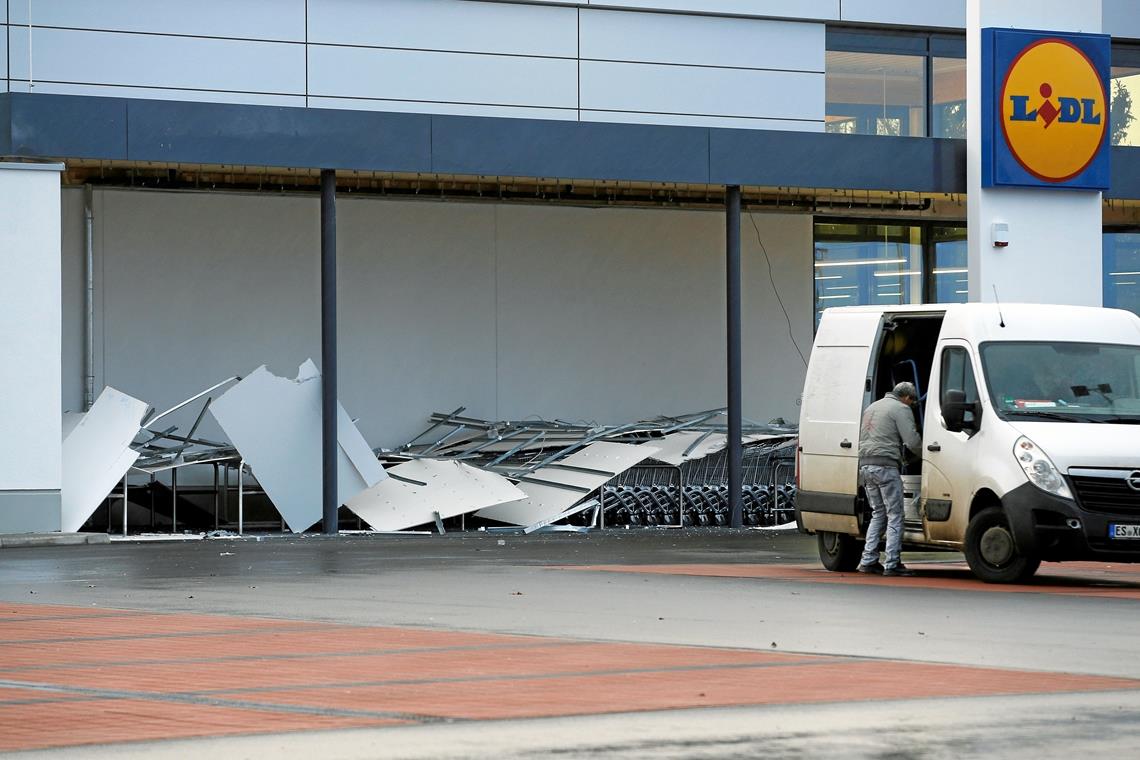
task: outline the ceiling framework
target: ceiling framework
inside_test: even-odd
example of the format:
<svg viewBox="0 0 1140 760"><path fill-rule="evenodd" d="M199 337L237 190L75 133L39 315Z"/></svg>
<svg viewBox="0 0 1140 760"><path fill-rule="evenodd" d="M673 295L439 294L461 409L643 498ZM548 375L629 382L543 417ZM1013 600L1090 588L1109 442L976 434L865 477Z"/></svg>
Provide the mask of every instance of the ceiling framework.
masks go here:
<svg viewBox="0 0 1140 760"><path fill-rule="evenodd" d="M337 192L350 196L474 202L478 201L597 207L610 206L654 208L723 209L725 192L723 185L609 180L383 172L337 170ZM220 191L277 194L308 194L320 192L319 170L231 165L167 164L144 162L70 160L63 178L64 184L175 191L215 192ZM747 211L848 217L934 219L965 219L965 194L911 192L894 190L743 186L742 205ZM1111 199L1105 201L1105 224L1140 224L1140 201Z"/></svg>

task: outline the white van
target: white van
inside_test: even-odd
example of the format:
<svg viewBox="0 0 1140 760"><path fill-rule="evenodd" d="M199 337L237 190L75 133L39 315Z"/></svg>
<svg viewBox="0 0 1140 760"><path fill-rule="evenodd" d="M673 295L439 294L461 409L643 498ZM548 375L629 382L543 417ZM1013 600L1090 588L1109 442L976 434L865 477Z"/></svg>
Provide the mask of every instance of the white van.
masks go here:
<svg viewBox="0 0 1140 760"><path fill-rule="evenodd" d="M801 531L817 535L821 560L828 570L852 570L858 564L870 513L857 482L860 418L865 407L903 380L915 383L921 399L913 408L923 440L922 459L903 466L906 501L903 549L963 551L974 574L987 582L1014 582L1030 577L1042 561L1093 560L1140 563L1140 317L1122 310L1071 306L973 303L920 306L832 308L824 311L811 355L802 400L797 468L797 521Z"/></svg>

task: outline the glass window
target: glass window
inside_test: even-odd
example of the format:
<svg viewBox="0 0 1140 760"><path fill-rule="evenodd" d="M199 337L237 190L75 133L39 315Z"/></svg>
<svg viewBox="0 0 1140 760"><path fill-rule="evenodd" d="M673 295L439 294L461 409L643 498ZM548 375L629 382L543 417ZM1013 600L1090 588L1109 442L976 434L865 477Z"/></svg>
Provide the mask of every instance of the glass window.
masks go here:
<svg viewBox="0 0 1140 760"><path fill-rule="evenodd" d="M1103 293L1103 302L1106 307L1122 308L1140 314L1140 232L1105 232L1102 237L1104 282Z"/></svg>
<svg viewBox="0 0 1140 760"><path fill-rule="evenodd" d="M1110 97L1111 101L1110 114L1111 136L1111 144L1115 145L1136 146L1140 145L1140 121L1137 117L1137 110L1140 106L1140 67L1130 66L1112 66L1111 71Z"/></svg>
<svg viewBox="0 0 1140 760"><path fill-rule="evenodd" d="M917 226L852 223L816 223L815 230L814 277L815 283L815 312L817 325L823 309L836 306L913 304L922 302L922 259L921 228Z"/></svg>
<svg viewBox="0 0 1140 760"><path fill-rule="evenodd" d="M932 99L932 137L966 139L966 61L962 58L933 57L932 66L933 76Z"/></svg>
<svg viewBox="0 0 1140 760"><path fill-rule="evenodd" d="M941 387L943 395L950 389L965 391L965 403L972 403L978 400L978 393L969 354L964 348L956 347L950 347L943 351L941 371ZM965 422L976 422L973 418L973 412L967 412L965 416Z"/></svg>
<svg viewBox="0 0 1140 760"><path fill-rule="evenodd" d="M923 136L925 132L925 56L838 51L828 50L826 56L826 130L830 132L902 136Z"/></svg>
<svg viewBox="0 0 1140 760"><path fill-rule="evenodd" d="M934 257L932 273L933 281L932 289L934 303L965 303L968 298L968 256L966 228L958 226L954 227L944 227L934 226L932 230Z"/></svg>

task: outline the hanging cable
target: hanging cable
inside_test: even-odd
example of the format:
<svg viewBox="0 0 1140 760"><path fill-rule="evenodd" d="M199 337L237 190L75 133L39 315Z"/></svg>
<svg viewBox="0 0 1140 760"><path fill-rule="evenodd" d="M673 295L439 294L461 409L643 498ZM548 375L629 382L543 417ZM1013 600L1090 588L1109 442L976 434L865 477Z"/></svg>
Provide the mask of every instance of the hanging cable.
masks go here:
<svg viewBox="0 0 1140 760"><path fill-rule="evenodd" d="M770 281L775 295L787 323L789 337L806 369L808 363L794 336L791 320L786 308L784 305L777 286L774 279L774 275L771 260L762 241L761 235L758 226L755 221L753 213L749 212L748 217L755 231L758 243L765 258L767 265Z"/></svg>

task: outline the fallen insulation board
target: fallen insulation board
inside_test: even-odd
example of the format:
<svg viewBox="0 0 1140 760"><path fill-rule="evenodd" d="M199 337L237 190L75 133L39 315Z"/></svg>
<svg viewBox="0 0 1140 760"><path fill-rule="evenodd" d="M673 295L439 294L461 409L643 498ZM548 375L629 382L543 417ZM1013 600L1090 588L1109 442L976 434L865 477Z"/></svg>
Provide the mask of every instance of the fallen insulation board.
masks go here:
<svg viewBox="0 0 1140 760"><path fill-rule="evenodd" d="M526 498L526 494L504 477L453 460L417 459L390 468L391 473L402 478L423 482L423 486L389 477L346 502L347 507L377 531L394 531L432 522L437 512L441 520L489 507Z"/></svg>
<svg viewBox="0 0 1140 760"><path fill-rule="evenodd" d="M657 447L659 451L652 458L677 466L689 461L700 459L723 450L726 446L727 436L722 433L710 433L695 431L680 431L641 445ZM789 439L790 434L754 434L742 437L743 444L756 443L767 440Z"/></svg>
<svg viewBox="0 0 1140 760"><path fill-rule="evenodd" d="M142 419L148 408L147 404L108 386L102 392L90 410L69 420L74 423L63 441L62 450L63 469L61 495L62 508L61 531L77 532L126 473L140 455L129 447L139 430Z"/></svg>
<svg viewBox="0 0 1140 760"><path fill-rule="evenodd" d="M277 377L262 365L212 403L210 410L241 455L291 531L301 533L322 518L322 436L321 375L311 360L306 360L295 379ZM345 411L338 403L338 503L344 503L388 476Z"/></svg>
<svg viewBox="0 0 1140 760"><path fill-rule="evenodd" d="M657 449L653 446L604 442L595 442L553 464L522 476L517 486L528 495L524 500L494 506L476 512L477 516L517 525L529 526L557 516L617 475L644 460L656 456ZM599 470L605 473L585 473L561 468L560 465ZM547 485L535 481L544 481L565 486Z"/></svg>

